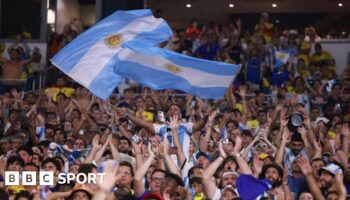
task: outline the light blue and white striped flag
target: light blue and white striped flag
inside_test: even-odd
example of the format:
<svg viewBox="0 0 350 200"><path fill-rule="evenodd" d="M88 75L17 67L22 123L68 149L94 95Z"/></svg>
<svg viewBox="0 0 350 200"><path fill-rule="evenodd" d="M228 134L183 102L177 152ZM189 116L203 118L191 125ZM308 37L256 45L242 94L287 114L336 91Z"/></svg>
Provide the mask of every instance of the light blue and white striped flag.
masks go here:
<svg viewBox="0 0 350 200"><path fill-rule="evenodd" d="M275 64L275 68L278 68L282 66L282 65L287 63L289 59L290 55L291 54L285 51L276 51L275 54L276 59Z"/></svg>
<svg viewBox="0 0 350 200"><path fill-rule="evenodd" d="M137 10L133 11L118 11L100 22L79 36L56 55L52 60L53 64L82 85L87 88L95 95L106 100L123 77L132 79L146 86L156 89L178 89L198 96L205 99L217 99L223 96L225 92L233 80L240 70L240 66L220 62L216 62L193 58L180 54L162 49L155 46L157 44L168 40L172 35L171 29L163 19L154 18L150 10Z"/></svg>
<svg viewBox="0 0 350 200"><path fill-rule="evenodd" d="M87 88L95 95L103 99L107 99L121 80L120 76L114 73L114 68L116 65L116 55L120 52L122 43L129 41L139 41L151 45L155 45L169 39L172 35L172 30L164 20L159 18L155 18L150 10L136 10L132 11L118 11L98 23L77 37L55 55L51 61L57 67L76 81L83 86Z"/></svg>
<svg viewBox="0 0 350 200"><path fill-rule="evenodd" d="M221 62L217 62L200 59L187 56L153 46L146 46L142 44L134 42L128 42L123 45L123 48L117 56L119 60L118 67L114 68L116 73L128 78L136 80L146 86L156 89L164 89L168 88L181 90L195 95L205 99L217 99L223 96L235 77L239 72L241 66Z"/></svg>

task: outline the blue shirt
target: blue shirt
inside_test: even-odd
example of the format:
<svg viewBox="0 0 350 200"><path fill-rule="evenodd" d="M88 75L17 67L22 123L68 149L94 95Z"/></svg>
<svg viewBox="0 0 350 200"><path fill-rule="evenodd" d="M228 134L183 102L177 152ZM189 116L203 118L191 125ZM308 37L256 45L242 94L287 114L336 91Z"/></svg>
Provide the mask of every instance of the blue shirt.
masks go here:
<svg viewBox="0 0 350 200"><path fill-rule="evenodd" d="M261 80L261 67L260 60L257 58L252 58L248 61L247 68L247 73L246 80L254 84L260 84Z"/></svg>
<svg viewBox="0 0 350 200"><path fill-rule="evenodd" d="M288 184L290 188L291 192L294 192L292 193L298 194L300 189L303 185L307 184L306 178L307 177L303 176L300 178L298 178L298 179L290 175L288 175Z"/></svg>
<svg viewBox="0 0 350 200"><path fill-rule="evenodd" d="M215 57L219 48L220 47L216 44L203 44L205 45L201 45L197 50L198 53L200 54L201 58L208 60L214 60Z"/></svg>
<svg viewBox="0 0 350 200"><path fill-rule="evenodd" d="M280 71L279 69L275 69L272 76L272 85L276 85L280 87L281 87L288 78L289 76L289 72L286 70Z"/></svg>

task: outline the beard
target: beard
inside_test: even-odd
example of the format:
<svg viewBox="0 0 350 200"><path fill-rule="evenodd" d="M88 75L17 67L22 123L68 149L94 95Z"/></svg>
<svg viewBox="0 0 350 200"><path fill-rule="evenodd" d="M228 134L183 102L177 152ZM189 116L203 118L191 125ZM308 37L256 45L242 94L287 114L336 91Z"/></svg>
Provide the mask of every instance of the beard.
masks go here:
<svg viewBox="0 0 350 200"><path fill-rule="evenodd" d="M332 186L332 182L328 181L322 181L321 184L321 189L323 190L327 190Z"/></svg>

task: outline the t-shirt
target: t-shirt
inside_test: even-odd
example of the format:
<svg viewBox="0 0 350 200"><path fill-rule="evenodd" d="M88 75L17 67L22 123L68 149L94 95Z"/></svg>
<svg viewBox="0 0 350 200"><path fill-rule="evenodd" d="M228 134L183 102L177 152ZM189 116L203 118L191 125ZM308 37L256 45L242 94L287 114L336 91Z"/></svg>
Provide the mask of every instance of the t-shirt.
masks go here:
<svg viewBox="0 0 350 200"><path fill-rule="evenodd" d="M187 159L188 158L189 158L188 152L189 154L190 137L192 133L193 128L193 124L192 122L188 122L186 123L181 123L179 127L178 133L180 142L183 148L184 153ZM157 124L153 124L154 129L156 134L160 135L162 138L163 140L166 136L167 137L171 146L174 146L174 142L172 137L172 133L170 129L167 125L163 124L159 125Z"/></svg>
<svg viewBox="0 0 350 200"><path fill-rule="evenodd" d="M280 71L282 70L276 69L275 69L272 76L272 85L276 85L280 87L281 87L288 78L289 76L289 72L286 70Z"/></svg>
<svg viewBox="0 0 350 200"><path fill-rule="evenodd" d="M298 179L290 175L288 175L288 184L290 188L291 192L296 193L294 194L298 194L301 187L307 183L306 181L306 177L304 176L303 175L300 179L299 177Z"/></svg>
<svg viewBox="0 0 350 200"><path fill-rule="evenodd" d="M261 80L261 71L260 60L257 58L251 58L248 62L247 67L247 71L246 80L254 84L260 84Z"/></svg>
<svg viewBox="0 0 350 200"><path fill-rule="evenodd" d="M202 59L210 60L214 60L215 57L219 48L219 45L217 44L203 44L205 45L201 45L197 50L197 51L200 55Z"/></svg>

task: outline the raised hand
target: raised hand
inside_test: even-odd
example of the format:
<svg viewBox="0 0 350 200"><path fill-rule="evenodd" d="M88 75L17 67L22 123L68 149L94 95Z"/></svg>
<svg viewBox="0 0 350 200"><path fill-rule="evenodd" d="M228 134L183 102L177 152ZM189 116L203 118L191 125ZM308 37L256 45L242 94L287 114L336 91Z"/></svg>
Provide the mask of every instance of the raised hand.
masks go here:
<svg viewBox="0 0 350 200"><path fill-rule="evenodd" d="M227 156L227 155L223 147L222 142L219 142L219 148L220 156L223 156L221 157L226 158Z"/></svg>
<svg viewBox="0 0 350 200"><path fill-rule="evenodd" d="M179 121L178 116L174 115L176 116L170 117L170 122L168 122L169 127L173 130L178 130L179 126Z"/></svg>
<svg viewBox="0 0 350 200"><path fill-rule="evenodd" d="M119 168L119 164L117 162L113 160L110 160L103 163L104 167L104 171L105 175L101 181L100 176L97 177L97 182L100 189L104 191L109 192L118 180L119 176L116 175Z"/></svg>
<svg viewBox="0 0 350 200"><path fill-rule="evenodd" d="M142 147L143 141L141 138L141 142L137 144L133 142L132 144L135 154L141 154L142 152Z"/></svg>
<svg viewBox="0 0 350 200"><path fill-rule="evenodd" d="M242 98L246 96L246 86L240 86L239 89L238 93Z"/></svg>
<svg viewBox="0 0 350 200"><path fill-rule="evenodd" d="M291 138L291 134L289 130L287 129L289 128L284 128L282 136L282 141L286 142L286 143L290 142Z"/></svg>
<svg viewBox="0 0 350 200"><path fill-rule="evenodd" d="M342 126L341 133L344 137L348 137L350 133L350 131L348 123L344 123Z"/></svg>
<svg viewBox="0 0 350 200"><path fill-rule="evenodd" d="M305 136L307 131L305 130L307 129L303 126L301 127L300 127L296 130L303 136Z"/></svg>
<svg viewBox="0 0 350 200"><path fill-rule="evenodd" d="M242 140L240 135L239 135L236 137L235 144L233 152L235 153L239 153L241 151L242 147Z"/></svg>
<svg viewBox="0 0 350 200"><path fill-rule="evenodd" d="M12 89L11 92L12 96L17 100L20 100L21 99L21 95L18 93L16 89Z"/></svg>
<svg viewBox="0 0 350 200"><path fill-rule="evenodd" d="M305 176L312 174L312 168L309 162L306 158L302 157L297 160L297 164L299 165L302 172Z"/></svg>
<svg viewBox="0 0 350 200"><path fill-rule="evenodd" d="M280 123L282 127L286 127L288 123L289 120L284 118L281 118Z"/></svg>
<svg viewBox="0 0 350 200"><path fill-rule="evenodd" d="M100 149L102 145L100 144L99 143L100 137L97 133L93 138L92 143L92 148L97 150Z"/></svg>

